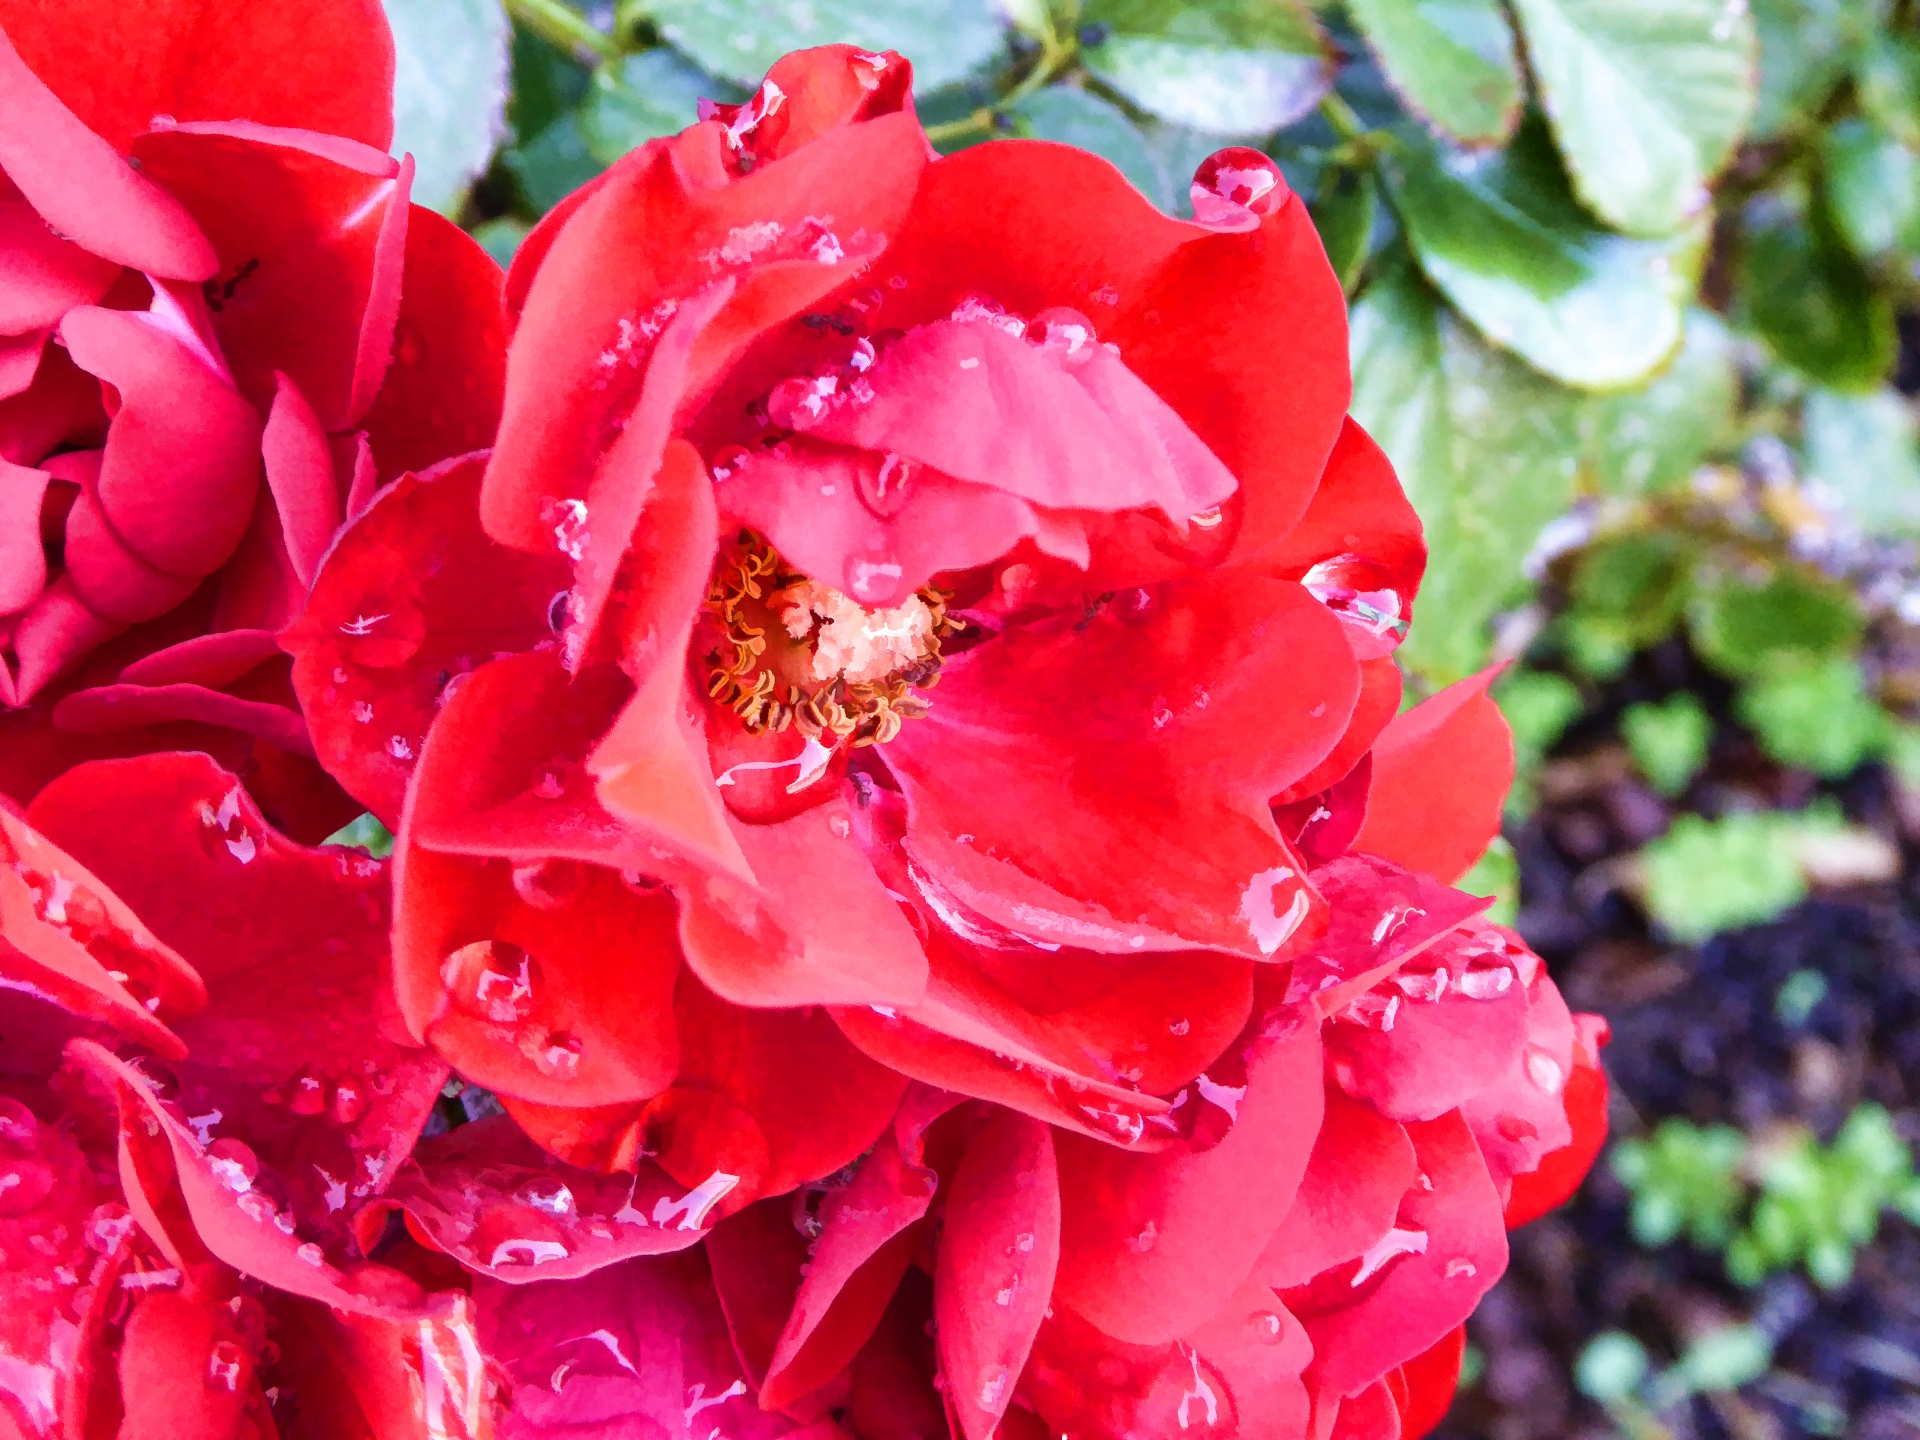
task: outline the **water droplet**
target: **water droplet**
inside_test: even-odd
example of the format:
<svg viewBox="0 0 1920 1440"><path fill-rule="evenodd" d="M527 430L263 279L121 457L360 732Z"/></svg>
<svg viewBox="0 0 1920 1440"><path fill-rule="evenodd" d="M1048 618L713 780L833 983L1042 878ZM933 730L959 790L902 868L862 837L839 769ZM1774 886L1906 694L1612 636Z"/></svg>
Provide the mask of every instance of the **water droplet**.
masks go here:
<svg viewBox="0 0 1920 1440"><path fill-rule="evenodd" d="M1176 1037L1184 1037L1190 1032L1191 1026L1189 1020L1182 1018L1170 1022L1168 1026L1169 1033Z"/></svg>
<svg viewBox="0 0 1920 1440"><path fill-rule="evenodd" d="M869 605L877 604L893 597L903 573L902 566L890 556L862 555L849 557L846 563L846 580L848 592L855 598Z"/></svg>
<svg viewBox="0 0 1920 1440"><path fill-rule="evenodd" d="M862 465L858 477L859 492L863 501L874 514L883 518L889 518L899 513L907 503L909 486L919 468L917 462L888 451L873 468ZM899 569L894 566L893 578L898 579Z"/></svg>
<svg viewBox="0 0 1920 1440"><path fill-rule="evenodd" d="M387 746L388 753L396 760L405 762L414 759L414 751L410 742L400 735L392 735L389 740Z"/></svg>
<svg viewBox="0 0 1920 1440"><path fill-rule="evenodd" d="M1334 1014L1337 1020L1384 1033L1394 1028L1402 1002L1400 995L1385 995L1376 990L1357 996Z"/></svg>
<svg viewBox="0 0 1920 1440"><path fill-rule="evenodd" d="M1125 1239L1124 1243L1130 1251L1143 1254L1152 1250L1157 1241L1157 1224L1150 1219L1139 1233Z"/></svg>
<svg viewBox="0 0 1920 1440"><path fill-rule="evenodd" d="M321 1267L325 1262L325 1257L322 1249L317 1243L307 1242L300 1245L296 1251L296 1255L302 1262L315 1267Z"/></svg>
<svg viewBox="0 0 1920 1440"><path fill-rule="evenodd" d="M849 817L843 814L832 814L828 820L828 826L831 833L837 838L847 838L851 831L851 823Z"/></svg>
<svg viewBox="0 0 1920 1440"><path fill-rule="evenodd" d="M743 446L735 444L724 447L709 460L709 468L712 480L717 484L729 479L751 460L752 452Z"/></svg>
<svg viewBox="0 0 1920 1440"><path fill-rule="evenodd" d="M541 510L542 522L550 527L555 538L556 548L571 560L580 561L588 540L588 507L584 500L576 498L548 500Z"/></svg>
<svg viewBox="0 0 1920 1440"><path fill-rule="evenodd" d="M1031 1232L1022 1232L1015 1237L1014 1248L1018 1253L1028 1254L1033 1252L1036 1241L1035 1235Z"/></svg>
<svg viewBox="0 0 1920 1440"><path fill-rule="evenodd" d="M564 1258L570 1253L567 1246L560 1241L532 1238L510 1238L497 1243L487 1263L494 1267L523 1264L536 1265Z"/></svg>
<svg viewBox="0 0 1920 1440"><path fill-rule="evenodd" d="M565 1031L553 1031L547 1035L545 1044L537 1051L536 1062L541 1070L552 1076L563 1079L570 1078L578 1073L584 1048L583 1043L577 1036Z"/></svg>
<svg viewBox="0 0 1920 1440"><path fill-rule="evenodd" d="M231 1192L240 1193L250 1190L259 1170L258 1158L248 1145L238 1140L224 1137L212 1141L208 1146L206 1158L216 1178Z"/></svg>
<svg viewBox="0 0 1920 1440"><path fill-rule="evenodd" d="M532 793L541 799L559 799L565 792L565 785L558 774L551 770L542 770L532 786Z"/></svg>
<svg viewBox="0 0 1920 1440"><path fill-rule="evenodd" d="M1449 1279L1462 1277L1471 1278L1477 1274L1477 1267L1472 1263L1462 1258L1456 1258L1448 1261L1445 1270L1445 1277Z"/></svg>
<svg viewBox="0 0 1920 1440"><path fill-rule="evenodd" d="M242 830L237 837L228 838L225 842L226 848L241 865L250 864L257 854L257 846L250 834Z"/></svg>
<svg viewBox="0 0 1920 1440"><path fill-rule="evenodd" d="M514 890L526 903L540 909L549 910L561 908L578 896L587 883L589 872L585 864L565 858L555 858L512 867L511 878Z"/></svg>
<svg viewBox="0 0 1920 1440"><path fill-rule="evenodd" d="M980 1407L991 1412L998 1413L1006 1401L1013 1377L1005 1366L994 1366L983 1372L978 1393L978 1399Z"/></svg>
<svg viewBox="0 0 1920 1440"><path fill-rule="evenodd" d="M1277 1343L1284 1333L1284 1323L1277 1313L1269 1311L1258 1311L1250 1316L1249 1323L1258 1339L1266 1343Z"/></svg>
<svg viewBox="0 0 1920 1440"><path fill-rule="evenodd" d="M337 1084L333 1092L331 1107L332 1118L341 1125L352 1125L365 1114L369 1103L367 1089L358 1082L347 1081Z"/></svg>
<svg viewBox="0 0 1920 1440"><path fill-rule="evenodd" d="M1449 987L1451 979L1450 972L1443 967L1426 971L1402 971L1395 974L1391 982L1396 989L1408 999L1423 1003L1434 1003L1443 998Z"/></svg>
<svg viewBox="0 0 1920 1440"><path fill-rule="evenodd" d="M575 1198L569 1186L557 1176L542 1176L526 1181L514 1193L517 1200L530 1207L555 1216L570 1216L576 1213Z"/></svg>
<svg viewBox="0 0 1920 1440"><path fill-rule="evenodd" d="M150 129L157 131L174 130L177 126L178 122L175 116L165 113L157 113L152 116L150 122Z"/></svg>
<svg viewBox="0 0 1920 1440"><path fill-rule="evenodd" d="M775 384L764 403L771 424L778 428L795 431L804 431L819 423L828 413L838 389L838 377L830 374L814 377L791 377Z"/></svg>
<svg viewBox="0 0 1920 1440"><path fill-rule="evenodd" d="M1395 1227L1361 1256L1359 1266L1350 1283L1354 1287L1360 1286L1400 1256L1426 1253L1429 1241L1428 1233L1417 1229Z"/></svg>
<svg viewBox="0 0 1920 1440"><path fill-rule="evenodd" d="M1559 1095L1567 1082L1564 1070L1553 1057L1538 1049L1530 1049L1526 1059L1526 1068L1529 1078L1540 1090L1551 1096Z"/></svg>
<svg viewBox="0 0 1920 1440"><path fill-rule="evenodd" d="M350 712L357 723L370 723L374 716L374 708L370 703L363 700L354 702L350 707Z"/></svg>
<svg viewBox="0 0 1920 1440"><path fill-rule="evenodd" d="M286 1086L288 1108L294 1113L305 1116L317 1116L326 1109L327 1088L324 1080L310 1070L303 1069Z"/></svg>
<svg viewBox="0 0 1920 1440"><path fill-rule="evenodd" d="M207 1388L229 1392L237 1392L247 1361L246 1353L233 1341L222 1339L211 1346L206 1373Z"/></svg>
<svg viewBox="0 0 1920 1440"><path fill-rule="evenodd" d="M1092 321L1082 313L1069 307L1051 307L1038 313L1027 327L1026 337L1042 353L1073 368L1092 356L1096 341L1096 334Z"/></svg>
<svg viewBox="0 0 1920 1440"><path fill-rule="evenodd" d="M1461 993L1474 1000L1492 1000L1504 995L1511 989L1514 982L1514 972L1510 967L1503 964L1487 968L1471 969L1457 977L1455 984Z"/></svg>
<svg viewBox="0 0 1920 1440"><path fill-rule="evenodd" d="M0 1143L23 1149L30 1148L35 1144L39 1130L39 1121L25 1104L11 1097L0 1095Z"/></svg>
<svg viewBox="0 0 1920 1440"><path fill-rule="evenodd" d="M1194 513L1189 518L1189 524L1202 530L1212 530L1218 528L1224 521L1223 507L1215 506L1206 510Z"/></svg>
<svg viewBox="0 0 1920 1440"><path fill-rule="evenodd" d="M1335 615L1372 636L1395 642L1406 634L1408 626L1403 600L1396 588L1394 575L1385 567L1357 555L1345 554L1321 561L1308 570L1299 582Z"/></svg>
<svg viewBox="0 0 1920 1440"><path fill-rule="evenodd" d="M501 1025L519 1025L532 1014L539 980L539 965L524 949L497 939L472 942L453 952L441 966L442 985L457 1006L479 1018Z"/></svg>
<svg viewBox="0 0 1920 1440"><path fill-rule="evenodd" d="M32 1211L44 1201L55 1184L53 1172L48 1166L36 1159L21 1157L0 1160L0 1215L17 1215Z"/></svg>
<svg viewBox="0 0 1920 1440"><path fill-rule="evenodd" d="M1278 164L1265 154L1249 147L1235 146L1216 151L1198 166L1189 189L1196 221L1203 224L1248 228L1247 219L1273 213L1286 199L1290 191Z"/></svg>

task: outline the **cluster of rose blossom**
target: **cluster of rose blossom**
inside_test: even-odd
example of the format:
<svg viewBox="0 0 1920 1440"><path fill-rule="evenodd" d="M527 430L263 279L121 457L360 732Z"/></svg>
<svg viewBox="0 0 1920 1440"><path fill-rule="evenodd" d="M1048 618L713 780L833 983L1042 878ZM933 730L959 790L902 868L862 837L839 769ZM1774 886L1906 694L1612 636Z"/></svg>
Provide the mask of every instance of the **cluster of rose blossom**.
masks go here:
<svg viewBox="0 0 1920 1440"><path fill-rule="evenodd" d="M1350 420L1344 301L1305 211L1264 156L1225 151L1195 177L1196 222L1160 215L1102 160L1057 144L999 141L936 159L913 115L905 60L836 46L783 59L753 99L633 152L535 228L506 276L453 224L408 202L411 162L391 160L391 45L376 0L0 4L0 1427L14 1437L629 1437L836 1440L1417 1437L1453 1395L1466 1317L1504 1269L1507 1232L1570 1194L1604 1130L1599 1020L1570 1014L1536 956L1453 887L1495 833L1513 752L1483 675L1402 710L1395 658L1425 563L1420 526L1382 454ZM324 838L367 811L397 837L391 861Z"/></svg>

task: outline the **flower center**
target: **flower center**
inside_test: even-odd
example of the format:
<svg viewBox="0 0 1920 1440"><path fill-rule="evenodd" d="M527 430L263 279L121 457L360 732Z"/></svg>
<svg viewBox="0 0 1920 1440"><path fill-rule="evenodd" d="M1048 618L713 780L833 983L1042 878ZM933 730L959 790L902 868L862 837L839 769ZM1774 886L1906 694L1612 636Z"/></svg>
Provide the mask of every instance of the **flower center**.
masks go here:
<svg viewBox="0 0 1920 1440"><path fill-rule="evenodd" d="M773 548L752 531L743 530L716 567L705 604L722 631L721 641L705 655L708 697L734 711L750 733L779 732L792 725L809 739L860 746L885 743L898 734L905 720L927 714L928 701L917 693L938 683L942 642L965 625L945 610L950 593L926 586L898 606L868 610L846 595L792 570Z"/></svg>

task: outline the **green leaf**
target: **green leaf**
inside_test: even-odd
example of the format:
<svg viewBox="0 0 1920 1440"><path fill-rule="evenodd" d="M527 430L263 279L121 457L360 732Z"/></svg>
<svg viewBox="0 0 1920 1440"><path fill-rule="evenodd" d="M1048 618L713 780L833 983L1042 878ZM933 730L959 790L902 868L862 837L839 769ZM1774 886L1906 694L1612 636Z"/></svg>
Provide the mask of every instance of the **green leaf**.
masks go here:
<svg viewBox="0 0 1920 1440"><path fill-rule="evenodd" d="M1814 657L1850 653L1858 642L1864 624L1848 588L1791 569L1783 569L1759 584L1737 576L1718 575L1699 586L1688 615L1694 649L1714 668L1734 678L1756 678L1784 656L1799 655Z"/></svg>
<svg viewBox="0 0 1920 1440"><path fill-rule="evenodd" d="M1621 732L1636 766L1659 794L1674 798L1684 792L1707 759L1713 727L1711 719L1695 695L1682 692L1661 703L1637 703L1626 708L1621 717Z"/></svg>
<svg viewBox="0 0 1920 1440"><path fill-rule="evenodd" d="M1796 816L1778 813L1734 813L1712 822L1690 812L1677 817L1668 833L1644 848L1639 855L1648 910L1677 940L1694 943L1725 930L1767 922L1805 898L1808 889L1796 855Z"/></svg>
<svg viewBox="0 0 1920 1440"><path fill-rule="evenodd" d="M1496 902L1483 915L1495 924L1512 925L1517 920L1520 898L1520 876L1518 859L1513 847L1504 837L1496 836L1474 866L1455 883L1455 887L1470 895L1490 897Z"/></svg>
<svg viewBox="0 0 1920 1440"><path fill-rule="evenodd" d="M459 209L474 178L485 168L504 130L510 51L510 28L500 0L384 0L395 44L395 154L412 153L416 166L411 199L448 215Z"/></svg>
<svg viewBox="0 0 1920 1440"><path fill-rule="evenodd" d="M1846 70L1850 54L1881 24L1882 0L1750 0L1759 40L1760 78L1758 102L1750 131L1754 139L1769 139L1809 121Z"/></svg>
<svg viewBox="0 0 1920 1440"><path fill-rule="evenodd" d="M1582 448L1591 481L1600 492L1611 495L1652 495L1682 486L1731 427L1740 389L1734 338L1713 313L1695 308L1686 314L1682 345L1669 365L1640 390L1593 397L1584 412Z"/></svg>
<svg viewBox="0 0 1920 1440"><path fill-rule="evenodd" d="M1719 0L1514 0L1541 98L1582 199L1602 218L1629 234L1669 235L1709 205L1708 183L1726 163L1750 118L1755 100L1753 24L1744 7Z"/></svg>
<svg viewBox="0 0 1920 1440"><path fill-rule="evenodd" d="M1778 357L1832 388L1855 391L1875 389L1894 363L1897 341L1891 305L1861 266L1822 225L1808 225L1770 208L1750 215L1742 261L1745 303L1753 326Z"/></svg>
<svg viewBox="0 0 1920 1440"><path fill-rule="evenodd" d="M1897 252L1910 255L1920 251L1920 158L1908 146L1870 122L1850 118L1826 131L1822 143L1827 197L1837 229L1858 256L1869 261Z"/></svg>
<svg viewBox="0 0 1920 1440"><path fill-rule="evenodd" d="M916 91L929 91L964 78L988 63L1003 47L1004 33L991 0L888 0L884 5L865 0L653 0L645 7L662 37L710 72L751 87L757 85L771 65L787 52L832 43L848 43L872 50L896 50L914 62Z"/></svg>
<svg viewBox="0 0 1920 1440"><path fill-rule="evenodd" d="M1613 1405L1629 1399L1639 1388L1649 1374L1650 1364L1646 1351L1639 1341L1623 1331L1611 1330L1595 1336L1584 1348L1574 1367L1575 1384L1581 1393L1603 1405Z"/></svg>
<svg viewBox="0 0 1920 1440"><path fill-rule="evenodd" d="M1913 410L1905 397L1889 388L1858 396L1813 388L1807 395L1801 414L1806 478L1828 488L1842 503L1847 516L1867 534L1888 536L1920 534L1920 439Z"/></svg>
<svg viewBox="0 0 1920 1440"><path fill-rule="evenodd" d="M1772 1360L1772 1344L1765 1333L1753 1325L1728 1325L1711 1331L1694 1340L1682 1356L1676 1369L1676 1375L1692 1392L1717 1393L1734 1390L1755 1380L1767 1372Z"/></svg>
<svg viewBox="0 0 1920 1440"><path fill-rule="evenodd" d="M1487 622L1523 585L1522 562L1546 524L1564 511L1572 497L1575 474L1575 404L1574 397L1485 345L1441 307L1426 286L1403 264L1370 285L1353 309L1351 342L1355 373L1353 413L1385 449L1425 526L1430 559L1402 661L1439 684L1478 670L1488 652Z"/></svg>
<svg viewBox="0 0 1920 1440"><path fill-rule="evenodd" d="M573 56L522 24L515 23L511 29L512 85L507 107L507 119L518 141L524 142L539 134L582 100L589 86L589 73Z"/></svg>
<svg viewBox="0 0 1920 1440"><path fill-rule="evenodd" d="M470 231L473 237L503 269L509 266L515 253L531 229L529 223L517 216L503 215L481 222Z"/></svg>
<svg viewBox="0 0 1920 1440"><path fill-rule="evenodd" d="M1911 146L1920 146L1920 41L1911 35L1876 33L1863 48L1856 64L1856 81L1862 110L1891 135Z"/></svg>
<svg viewBox="0 0 1920 1440"><path fill-rule="evenodd" d="M1759 737L1766 752L1782 763L1807 769L1827 779L1842 779L1884 748L1888 740L1887 716L1868 694L1860 663L1849 655L1818 657L1785 656L1777 658L1736 697L1735 715Z"/></svg>
<svg viewBox="0 0 1920 1440"><path fill-rule="evenodd" d="M376 858L384 859L391 855L395 839L379 820L370 813L364 813L325 839L322 844L361 849Z"/></svg>
<svg viewBox="0 0 1920 1440"><path fill-rule="evenodd" d="M1349 295L1357 286L1369 254L1369 243L1378 213L1378 186L1371 173L1341 170L1322 180L1310 210L1334 272Z"/></svg>
<svg viewBox="0 0 1920 1440"><path fill-rule="evenodd" d="M1331 86L1334 68L1323 31L1311 12L1296 0L1090 0L1082 12L1083 61L1088 71L1134 104L1168 121L1219 135L1262 135L1291 123L1315 107Z"/></svg>
<svg viewBox="0 0 1920 1440"><path fill-rule="evenodd" d="M1491 144L1507 139L1518 120L1523 92L1513 33L1497 0L1349 0L1349 13L1407 107L1464 144Z"/></svg>
<svg viewBox="0 0 1920 1440"><path fill-rule="evenodd" d="M674 134L696 122L698 101L705 97L730 102L744 97L734 86L711 77L666 47L625 56L597 71L580 115L580 127L590 153L602 165L610 165L648 140Z"/></svg>
<svg viewBox="0 0 1920 1440"><path fill-rule="evenodd" d="M571 192L600 173L604 168L591 152L577 112L567 112L528 142L505 150L501 161L513 176L527 205L537 214L543 214Z"/></svg>
<svg viewBox="0 0 1920 1440"><path fill-rule="evenodd" d="M1672 354L1682 335L1682 307L1704 235L1698 230L1660 241L1633 240L1595 229L1580 211L1544 137L1536 126L1527 126L1507 153L1478 157L1441 149L1410 127L1397 132L1400 142L1382 163L1390 194L1423 271L1483 333L1557 379L1584 388L1609 389L1631 384L1652 372Z"/></svg>
<svg viewBox="0 0 1920 1440"><path fill-rule="evenodd" d="M1169 176L1151 152L1141 131L1120 108L1078 87L1056 84L1027 97L1009 110L1018 134L1069 144L1093 152L1113 163L1141 193L1163 209L1172 209L1173 189Z"/></svg>

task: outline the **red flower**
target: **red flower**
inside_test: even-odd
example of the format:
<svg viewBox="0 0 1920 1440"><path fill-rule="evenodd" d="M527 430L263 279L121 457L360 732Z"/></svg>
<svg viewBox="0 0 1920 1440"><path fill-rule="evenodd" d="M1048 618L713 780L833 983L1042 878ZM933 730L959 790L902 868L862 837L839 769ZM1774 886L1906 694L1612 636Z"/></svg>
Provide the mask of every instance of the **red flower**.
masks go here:
<svg viewBox="0 0 1920 1440"><path fill-rule="evenodd" d="M319 772L273 636L295 613L337 525L393 475L486 443L499 412L499 273L480 249L441 217L407 203L412 164L390 160L392 47L378 4L110 6L0 3L0 472L0 790L23 799L78 759L200 744L240 766L277 815L305 834L324 834L351 814Z"/></svg>

